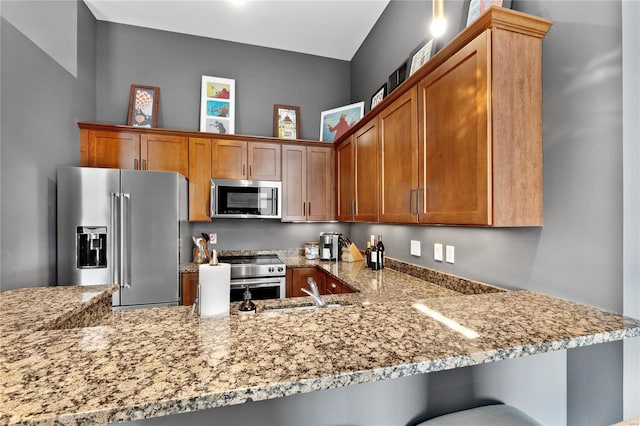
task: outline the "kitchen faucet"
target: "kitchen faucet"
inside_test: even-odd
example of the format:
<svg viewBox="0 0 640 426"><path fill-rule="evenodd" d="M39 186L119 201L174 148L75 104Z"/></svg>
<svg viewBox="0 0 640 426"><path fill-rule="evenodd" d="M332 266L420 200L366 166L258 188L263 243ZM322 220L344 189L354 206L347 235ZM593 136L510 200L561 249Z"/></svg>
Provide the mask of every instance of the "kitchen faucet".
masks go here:
<svg viewBox="0 0 640 426"><path fill-rule="evenodd" d="M320 308L326 307L326 303L320 298L318 287L313 277L308 277L307 279L308 285L309 283L310 290L306 288L302 288L301 291L313 298L315 302L317 307Z"/></svg>

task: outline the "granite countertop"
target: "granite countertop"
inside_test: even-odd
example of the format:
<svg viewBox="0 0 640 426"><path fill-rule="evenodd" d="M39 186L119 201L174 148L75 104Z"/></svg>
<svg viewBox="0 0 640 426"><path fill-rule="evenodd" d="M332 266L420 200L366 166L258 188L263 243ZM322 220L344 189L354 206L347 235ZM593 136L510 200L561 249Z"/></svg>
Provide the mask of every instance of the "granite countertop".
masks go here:
<svg viewBox="0 0 640 426"><path fill-rule="evenodd" d="M292 255L286 264L298 266L317 265L358 290L360 294L331 296L353 298L346 307L287 312L270 312L265 309L290 300L257 304L263 313L206 319L190 315L190 306L113 312L77 328L53 329L40 326L44 320L36 315L31 333L3 332L3 350L0 354L0 423L97 424L153 417L285 396L299 393L473 365L498 360L640 336L640 321L530 291L508 291L468 281L471 290L459 292L448 287L465 286L465 279L450 276L438 283L419 281L415 275L430 274L410 265L396 265L412 275L388 269L375 273L354 264L308 261ZM20 311L1 295L3 314ZM45 323L52 324L56 315L48 314ZM74 310L79 302L76 298L67 304ZM26 318L21 329L29 328Z"/></svg>

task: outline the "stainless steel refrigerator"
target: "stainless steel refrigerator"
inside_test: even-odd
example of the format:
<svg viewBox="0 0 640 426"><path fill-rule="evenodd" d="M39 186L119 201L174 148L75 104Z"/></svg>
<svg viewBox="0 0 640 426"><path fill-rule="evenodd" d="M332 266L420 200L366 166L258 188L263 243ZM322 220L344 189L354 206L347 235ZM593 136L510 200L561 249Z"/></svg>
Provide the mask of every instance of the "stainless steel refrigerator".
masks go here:
<svg viewBox="0 0 640 426"><path fill-rule="evenodd" d="M58 285L77 285L116 284L120 287L113 297L113 307L127 308L175 305L179 303L179 268L181 252L181 228L187 224L187 186L185 178L178 173L77 167L59 167L57 171L57 245Z"/></svg>

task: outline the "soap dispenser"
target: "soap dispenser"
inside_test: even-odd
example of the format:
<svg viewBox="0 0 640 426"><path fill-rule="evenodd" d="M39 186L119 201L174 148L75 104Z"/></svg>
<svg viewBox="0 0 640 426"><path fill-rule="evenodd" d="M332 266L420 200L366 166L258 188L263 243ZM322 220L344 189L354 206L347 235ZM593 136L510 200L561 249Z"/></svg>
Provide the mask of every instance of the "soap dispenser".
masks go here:
<svg viewBox="0 0 640 426"><path fill-rule="evenodd" d="M245 291L243 295L244 300L241 303L239 307L239 313L242 314L255 314L256 312L256 306L251 300L251 294L249 290L249 286L247 285Z"/></svg>

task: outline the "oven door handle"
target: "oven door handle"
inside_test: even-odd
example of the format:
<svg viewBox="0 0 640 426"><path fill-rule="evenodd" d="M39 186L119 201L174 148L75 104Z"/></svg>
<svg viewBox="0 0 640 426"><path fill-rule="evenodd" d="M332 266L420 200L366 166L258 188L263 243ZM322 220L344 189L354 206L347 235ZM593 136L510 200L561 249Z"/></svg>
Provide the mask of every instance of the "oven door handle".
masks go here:
<svg viewBox="0 0 640 426"><path fill-rule="evenodd" d="M252 288L263 287L267 287L280 286L284 277L279 278L253 279L231 280L230 287L233 288L245 288L248 284Z"/></svg>

